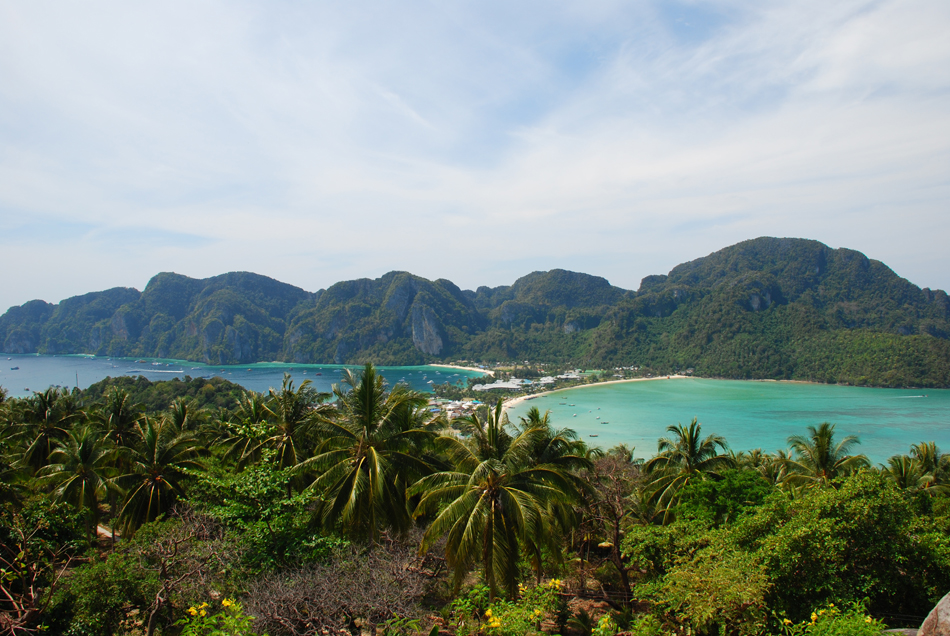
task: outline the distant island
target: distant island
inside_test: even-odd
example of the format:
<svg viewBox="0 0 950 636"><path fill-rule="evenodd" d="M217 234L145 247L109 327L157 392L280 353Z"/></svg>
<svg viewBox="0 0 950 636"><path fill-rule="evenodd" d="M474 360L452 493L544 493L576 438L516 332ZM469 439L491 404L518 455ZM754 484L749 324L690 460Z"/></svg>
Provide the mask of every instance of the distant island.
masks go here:
<svg viewBox="0 0 950 636"><path fill-rule="evenodd" d="M174 358L220 365L276 360L299 363L410 365L468 360L487 364L517 361L587 368L638 367L657 374L686 373L706 377L801 380L874 386L950 387L950 302L945 291L917 287L880 262L850 249L834 249L814 240L766 237L745 241L673 268L667 275L647 276L636 291L611 286L604 278L557 269L528 274L508 286L463 290L445 278L432 281L404 272L391 272L379 278L345 281L313 293L254 273L234 272L199 280L173 273L159 273L143 290L116 288L69 298L55 305L37 299L11 308L0 318L0 347L4 353L74 354Z"/></svg>

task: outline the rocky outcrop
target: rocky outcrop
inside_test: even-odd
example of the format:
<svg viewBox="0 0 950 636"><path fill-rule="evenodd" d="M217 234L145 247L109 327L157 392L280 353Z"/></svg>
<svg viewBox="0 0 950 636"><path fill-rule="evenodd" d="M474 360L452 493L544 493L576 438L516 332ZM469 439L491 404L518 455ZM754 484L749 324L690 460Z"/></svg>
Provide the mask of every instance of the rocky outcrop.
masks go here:
<svg viewBox="0 0 950 636"><path fill-rule="evenodd" d="M425 305L414 304L412 308L412 340L415 347L424 353L431 355L439 355L443 347L442 329L437 316L431 308Z"/></svg>
<svg viewBox="0 0 950 636"><path fill-rule="evenodd" d="M916 636L950 636L950 593L948 593L936 605L925 620L918 631Z"/></svg>

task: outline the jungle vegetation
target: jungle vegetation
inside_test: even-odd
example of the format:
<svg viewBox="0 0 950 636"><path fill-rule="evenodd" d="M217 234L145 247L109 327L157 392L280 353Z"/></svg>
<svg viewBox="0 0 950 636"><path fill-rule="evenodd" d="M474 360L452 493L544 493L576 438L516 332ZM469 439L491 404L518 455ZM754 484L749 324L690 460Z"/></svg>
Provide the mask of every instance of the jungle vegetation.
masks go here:
<svg viewBox="0 0 950 636"><path fill-rule="evenodd" d="M384 633L521 634L539 632L570 634L752 634L876 633L883 627L918 623L950 586L950 455L924 441L875 468L858 452L860 440L826 422L809 427L776 452L737 452L698 421L670 425L651 460L638 461L631 448L593 449L536 409L511 423L499 404L453 423L428 408L426 396L390 383L368 364L325 395L289 379L266 395L210 385L233 403L218 409L215 395L177 397L160 409L147 409L121 384L96 389L95 398L54 388L0 404L0 633L123 634L358 634L377 627Z"/></svg>

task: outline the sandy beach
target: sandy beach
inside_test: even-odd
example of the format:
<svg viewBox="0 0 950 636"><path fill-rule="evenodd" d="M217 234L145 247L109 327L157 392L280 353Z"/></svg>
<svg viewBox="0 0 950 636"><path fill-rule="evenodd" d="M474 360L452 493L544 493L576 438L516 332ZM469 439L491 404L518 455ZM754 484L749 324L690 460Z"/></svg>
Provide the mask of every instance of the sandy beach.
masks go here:
<svg viewBox="0 0 950 636"><path fill-rule="evenodd" d="M472 371L482 373L490 376L494 376L494 371L489 369L485 369L476 367L468 367L455 365L443 364L432 364L426 365L431 367Z"/></svg>
<svg viewBox="0 0 950 636"><path fill-rule="evenodd" d="M664 376L641 378L634 378L619 380L615 380L578 385L516 397L506 400L503 405L504 410L531 399L542 396L560 392L586 388L603 386L613 384L648 381L671 379L686 379L693 376L679 375Z"/></svg>

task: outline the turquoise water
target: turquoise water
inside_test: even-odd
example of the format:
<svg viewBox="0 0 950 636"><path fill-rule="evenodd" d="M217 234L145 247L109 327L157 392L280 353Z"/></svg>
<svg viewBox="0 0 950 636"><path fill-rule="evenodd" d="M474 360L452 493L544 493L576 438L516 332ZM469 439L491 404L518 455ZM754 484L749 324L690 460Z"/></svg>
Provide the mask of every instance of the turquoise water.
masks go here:
<svg viewBox="0 0 950 636"><path fill-rule="evenodd" d="M329 391L332 383L339 383L344 365L304 365L272 362L241 365L211 366L192 362L152 359L142 362L126 359L84 356L47 356L7 354L0 356L0 385L8 390L11 397L23 397L52 386L75 387L84 388L109 376L144 376L151 380L167 380L173 378L218 376L256 391L267 391L270 387L280 388L284 372L290 373L297 384L309 378L319 391ZM401 382L421 391L431 391L432 383L439 384L481 375L472 371L425 366L409 367L378 367L390 384Z"/></svg>
<svg viewBox="0 0 950 636"><path fill-rule="evenodd" d="M655 454L659 438L667 435L666 428L677 423L688 424L694 416L698 418L704 435L714 433L725 437L731 448L738 451L759 448L771 452L786 447L789 435L806 434L806 427L828 421L836 424L836 435L857 435L862 443L855 450L865 454L874 462L885 462L892 454L907 453L911 444L923 441L935 441L945 452L950 450L950 390L917 389L905 390L864 388L811 384L693 379L689 378L597 385L561 391L520 403L508 411L514 421L532 406L551 411L554 426L573 428L586 442L606 448L622 443L636 447L635 456L646 458Z"/></svg>
<svg viewBox="0 0 950 636"><path fill-rule="evenodd" d="M508 413L515 420L532 406L551 411L554 426L573 428L586 442L608 448L621 442L636 447L636 456L649 457L655 453L657 440L666 434L666 426L698 418L705 434L714 433L724 436L734 450L762 449L770 452L787 446L787 436L805 433L805 427L825 421L836 423L839 435L855 434L862 440L858 450L879 463L896 453L906 453L911 443L934 441L946 451L950 451L950 390L910 390L876 389L809 384L691 379L675 379L590 386L557 392L515 405ZM219 376L258 392L280 386L284 372L289 372L297 383L309 378L321 392L339 381L344 366L276 363L218 366L170 360L150 360L140 363L127 359L75 356L0 355L0 384L13 396L25 396L53 385L84 388L108 376L143 375L152 380ZM431 390L432 383L452 382L479 374L469 371L424 366L416 367L379 367L390 384L402 382L418 390Z"/></svg>

